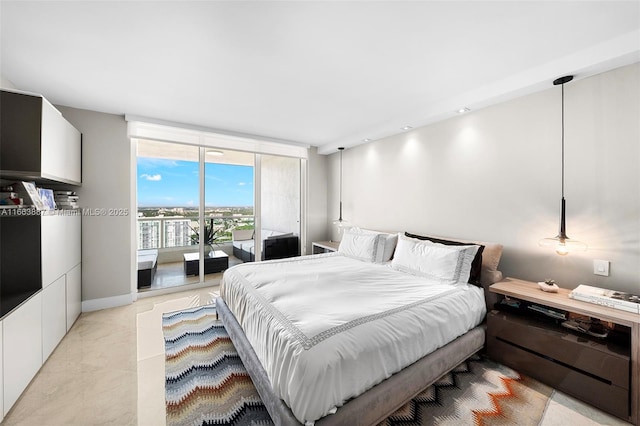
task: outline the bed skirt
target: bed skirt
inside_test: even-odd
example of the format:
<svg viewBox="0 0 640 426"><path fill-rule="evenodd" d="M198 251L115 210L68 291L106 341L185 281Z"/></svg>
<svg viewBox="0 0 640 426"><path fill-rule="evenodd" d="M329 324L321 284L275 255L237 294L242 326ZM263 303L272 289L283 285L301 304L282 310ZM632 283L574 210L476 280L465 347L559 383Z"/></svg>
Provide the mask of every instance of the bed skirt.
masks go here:
<svg viewBox="0 0 640 426"><path fill-rule="evenodd" d="M485 325L480 325L388 378L356 398L350 400L337 410L335 414L327 415L314 423L318 426L341 425L345 424L367 426L379 423L416 395L470 356L483 348L485 341ZM274 393L269 379L257 356L236 319L220 296L216 301L217 312L253 381L256 388L275 425L293 426L301 424L293 415L288 406Z"/></svg>

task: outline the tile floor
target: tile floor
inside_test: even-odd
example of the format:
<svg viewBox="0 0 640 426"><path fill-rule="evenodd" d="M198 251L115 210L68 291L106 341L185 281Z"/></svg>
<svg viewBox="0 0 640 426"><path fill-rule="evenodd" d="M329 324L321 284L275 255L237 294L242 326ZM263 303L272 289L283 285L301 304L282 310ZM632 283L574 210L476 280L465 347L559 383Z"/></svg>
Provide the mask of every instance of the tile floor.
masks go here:
<svg viewBox="0 0 640 426"><path fill-rule="evenodd" d="M161 324L162 313L174 311L210 303L218 293L218 286L140 299L131 305L82 314L3 421L2 426L27 425L66 426L113 425L165 426L164 391L164 346ZM541 426L594 425L621 425L625 423L556 391L547 407Z"/></svg>

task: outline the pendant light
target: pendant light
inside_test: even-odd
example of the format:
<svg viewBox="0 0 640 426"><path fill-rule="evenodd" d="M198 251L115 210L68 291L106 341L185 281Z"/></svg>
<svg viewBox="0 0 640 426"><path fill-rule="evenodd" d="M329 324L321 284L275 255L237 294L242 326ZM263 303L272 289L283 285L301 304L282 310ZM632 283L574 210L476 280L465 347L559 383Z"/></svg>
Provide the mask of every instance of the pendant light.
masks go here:
<svg viewBox="0 0 640 426"><path fill-rule="evenodd" d="M566 233L566 222L565 218L566 204L564 196L564 165L565 161L564 148L564 84L572 81L573 76L564 76L553 81L553 85L561 85L562 97L562 134L561 157L561 206L560 227L558 235L552 238L545 238L539 241L540 246L545 247L554 248L557 254L562 255L567 255L570 251L583 250L587 250L587 245L579 241L573 240L568 237Z"/></svg>
<svg viewBox="0 0 640 426"><path fill-rule="evenodd" d="M343 219L342 214L343 209L342 208L342 187L343 165L343 155L344 147L339 147L340 161L339 188L339 218L333 221L333 224L338 226L338 230L340 235L341 235L344 229L349 223Z"/></svg>

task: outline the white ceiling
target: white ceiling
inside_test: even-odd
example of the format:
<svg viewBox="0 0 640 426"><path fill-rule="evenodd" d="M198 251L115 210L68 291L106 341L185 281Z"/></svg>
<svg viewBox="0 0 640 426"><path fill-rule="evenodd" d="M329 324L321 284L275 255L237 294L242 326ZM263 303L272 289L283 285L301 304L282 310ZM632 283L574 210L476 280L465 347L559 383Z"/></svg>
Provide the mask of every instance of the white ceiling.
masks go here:
<svg viewBox="0 0 640 426"><path fill-rule="evenodd" d="M399 133L403 126L417 127L454 116L459 107L477 108L550 87L552 79L570 73L580 78L640 60L640 1L495 1L409 1L320 1L136 1L0 1L1 28L1 75L22 90L40 93L56 104L117 114L126 114L318 146L321 153L331 153L339 146L353 147L366 138L375 139Z"/></svg>

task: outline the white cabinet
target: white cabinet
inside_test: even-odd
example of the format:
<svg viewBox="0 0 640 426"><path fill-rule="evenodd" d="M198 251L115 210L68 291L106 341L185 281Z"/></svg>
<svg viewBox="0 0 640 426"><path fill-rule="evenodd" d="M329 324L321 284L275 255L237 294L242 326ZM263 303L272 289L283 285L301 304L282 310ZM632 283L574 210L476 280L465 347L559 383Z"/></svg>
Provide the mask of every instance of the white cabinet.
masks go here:
<svg viewBox="0 0 640 426"><path fill-rule="evenodd" d="M81 262L81 215L68 215L53 214L41 216L41 242L42 264L42 286L45 288L54 281L77 265Z"/></svg>
<svg viewBox="0 0 640 426"><path fill-rule="evenodd" d="M67 330L66 307L66 276L64 275L42 290L42 344L43 362L46 361L55 348L65 335Z"/></svg>
<svg viewBox="0 0 640 426"><path fill-rule="evenodd" d="M2 219L2 232L0 236L0 294L3 300L0 319L0 422L81 313L81 217L78 211L59 211L35 216L20 216ZM0 178L9 182L33 180L39 187L65 189L67 185L81 185L81 134L42 96L2 89L0 94Z"/></svg>
<svg viewBox="0 0 640 426"><path fill-rule="evenodd" d="M68 331L81 313L81 264L78 264L66 274L66 330Z"/></svg>
<svg viewBox="0 0 640 426"><path fill-rule="evenodd" d="M66 272L65 265L65 258L67 254L63 247L64 245L63 241L65 237L65 223L66 217L61 215L43 215L41 218L41 245L42 283L42 287L45 288L56 280Z"/></svg>
<svg viewBox="0 0 640 426"><path fill-rule="evenodd" d="M49 181L77 185L81 183L81 135L44 97L16 91L2 90L0 102L3 107L0 111L0 138L2 142L0 149L0 176L23 180L34 180L40 183Z"/></svg>
<svg viewBox="0 0 640 426"><path fill-rule="evenodd" d="M32 297L3 319L3 405L3 411L5 416L38 371L42 364L42 297L40 292Z"/></svg>
<svg viewBox="0 0 640 426"><path fill-rule="evenodd" d="M41 216L41 237L43 304L43 353L45 361L80 314L81 304L81 215L65 215L55 214Z"/></svg>
<svg viewBox="0 0 640 426"><path fill-rule="evenodd" d="M42 108L41 151L41 172L42 176L59 181L74 182L81 183L81 135L73 126L62 117L61 113L57 110L47 101L43 98Z"/></svg>

